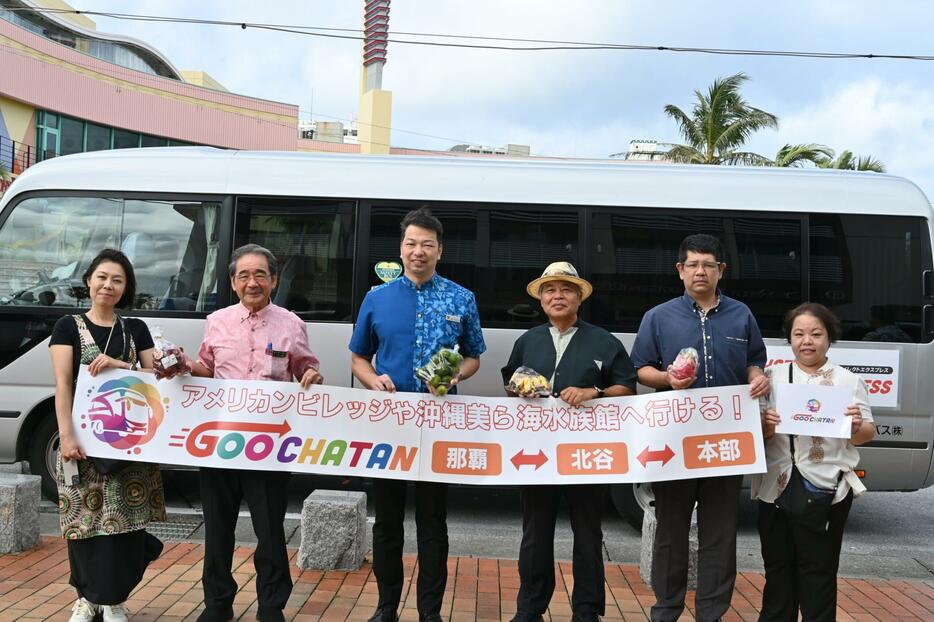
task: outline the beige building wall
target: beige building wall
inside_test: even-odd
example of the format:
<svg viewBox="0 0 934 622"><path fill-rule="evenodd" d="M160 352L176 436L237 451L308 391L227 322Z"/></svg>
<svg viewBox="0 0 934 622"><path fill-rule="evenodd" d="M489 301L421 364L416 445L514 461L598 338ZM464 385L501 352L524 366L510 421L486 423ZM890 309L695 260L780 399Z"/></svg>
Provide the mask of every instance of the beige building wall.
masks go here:
<svg viewBox="0 0 934 622"><path fill-rule="evenodd" d="M384 90L371 90L362 94L360 98L358 121L358 139L361 153L378 154L390 154L392 92Z"/></svg>
<svg viewBox="0 0 934 622"><path fill-rule="evenodd" d="M190 84L224 92L229 92L226 88L205 71L199 70L181 70L180 72L184 81Z"/></svg>
<svg viewBox="0 0 934 622"><path fill-rule="evenodd" d="M57 16L81 28L89 30L96 30L96 23L87 16L73 13L62 13ZM74 7L62 0L34 0L35 4L44 8L60 10L74 10Z"/></svg>
<svg viewBox="0 0 934 622"><path fill-rule="evenodd" d="M11 140L32 145L35 141L35 111L33 107L16 100L0 97L0 116Z"/></svg>

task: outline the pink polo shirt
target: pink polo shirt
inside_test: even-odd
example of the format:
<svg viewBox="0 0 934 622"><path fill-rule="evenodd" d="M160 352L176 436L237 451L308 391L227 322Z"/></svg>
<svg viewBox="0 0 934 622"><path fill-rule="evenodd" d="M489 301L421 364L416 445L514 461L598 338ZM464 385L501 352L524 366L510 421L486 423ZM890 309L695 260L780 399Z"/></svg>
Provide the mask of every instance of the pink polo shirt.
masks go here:
<svg viewBox="0 0 934 622"><path fill-rule="evenodd" d="M198 361L212 372L214 378L223 379L290 381L301 378L308 368L318 369L319 361L309 348L305 323L293 313L272 303L255 313L238 303L208 315L203 342L199 348Z"/></svg>

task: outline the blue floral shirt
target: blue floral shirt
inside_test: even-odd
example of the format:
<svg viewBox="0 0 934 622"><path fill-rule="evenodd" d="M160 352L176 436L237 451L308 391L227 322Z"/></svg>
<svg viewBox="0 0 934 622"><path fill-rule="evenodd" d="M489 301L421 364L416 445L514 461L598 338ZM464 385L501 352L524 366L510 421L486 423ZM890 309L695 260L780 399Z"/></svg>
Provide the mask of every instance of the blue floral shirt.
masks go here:
<svg viewBox="0 0 934 622"><path fill-rule="evenodd" d="M474 294L461 286L436 274L433 278L419 288L404 275L372 290L364 298L349 346L352 352L361 356L376 356L375 369L378 374L388 374L399 392L427 392L426 386L415 374L417 369L427 363L430 357L442 347L452 348L459 344L459 352L466 357L478 358L486 349Z"/></svg>

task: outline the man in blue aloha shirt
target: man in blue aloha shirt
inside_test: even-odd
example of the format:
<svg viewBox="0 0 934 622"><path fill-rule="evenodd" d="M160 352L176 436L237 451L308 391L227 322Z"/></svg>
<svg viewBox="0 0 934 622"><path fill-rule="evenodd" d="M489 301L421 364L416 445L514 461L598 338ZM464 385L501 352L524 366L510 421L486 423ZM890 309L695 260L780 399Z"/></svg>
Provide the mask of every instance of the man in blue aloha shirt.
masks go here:
<svg viewBox="0 0 934 622"><path fill-rule="evenodd" d="M479 369L479 356L486 350L474 293L435 273L442 251L443 224L425 208L408 212L401 223L402 236L400 254L404 269L403 275L370 291L363 301L350 343L353 374L367 389L380 391L435 392L416 376L416 370L441 348L458 346L464 359L451 383L453 392L457 383L472 376ZM402 560L406 481L377 478L372 485L375 513L373 532L373 566L379 593L377 609L369 622L397 622L404 577ZM444 483L416 482L416 519L418 550L417 606L420 622L441 622L440 612L447 579L448 539L446 521L447 487Z"/></svg>

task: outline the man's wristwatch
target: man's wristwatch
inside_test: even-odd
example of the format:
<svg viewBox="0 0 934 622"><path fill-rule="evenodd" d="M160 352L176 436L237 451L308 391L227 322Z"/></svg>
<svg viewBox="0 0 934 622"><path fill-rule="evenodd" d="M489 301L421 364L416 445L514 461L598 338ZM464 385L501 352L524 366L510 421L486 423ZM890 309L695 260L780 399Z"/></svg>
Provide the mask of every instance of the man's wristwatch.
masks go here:
<svg viewBox="0 0 934 622"><path fill-rule="evenodd" d="M596 387L592 387L597 391L597 395L595 399L600 399L604 397L604 390L595 386Z"/></svg>

